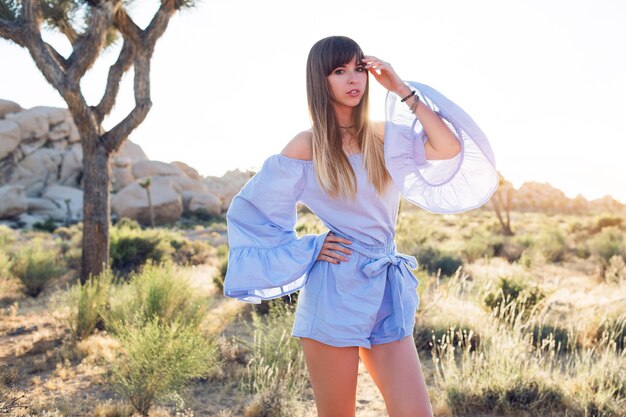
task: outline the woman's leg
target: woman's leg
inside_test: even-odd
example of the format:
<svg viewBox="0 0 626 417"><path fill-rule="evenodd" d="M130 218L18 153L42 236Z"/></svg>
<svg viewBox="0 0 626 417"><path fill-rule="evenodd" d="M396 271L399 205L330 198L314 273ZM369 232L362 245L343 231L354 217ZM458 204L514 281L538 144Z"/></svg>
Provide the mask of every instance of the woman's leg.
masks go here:
<svg viewBox="0 0 626 417"><path fill-rule="evenodd" d="M310 376L318 413L318 417L355 417L359 352L357 347L334 347L309 338L300 338L308 371Z"/></svg>
<svg viewBox="0 0 626 417"><path fill-rule="evenodd" d="M371 350L360 348L360 354L364 364L383 396L389 417L432 417L433 414L427 389L416 348L412 337L408 336L401 340L389 343L373 345Z"/></svg>

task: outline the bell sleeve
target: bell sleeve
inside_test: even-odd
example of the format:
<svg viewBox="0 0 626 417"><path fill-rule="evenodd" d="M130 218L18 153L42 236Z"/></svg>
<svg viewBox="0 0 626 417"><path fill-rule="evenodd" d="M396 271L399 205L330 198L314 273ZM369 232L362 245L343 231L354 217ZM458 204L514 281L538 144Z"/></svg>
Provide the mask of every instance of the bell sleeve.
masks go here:
<svg viewBox="0 0 626 417"><path fill-rule="evenodd" d="M384 149L386 166L393 180L406 200L432 213L461 213L481 206L487 202L498 187L499 180L491 147L484 133L466 112L435 89L420 83L409 81L406 84L419 95L421 101L420 105L426 105L441 118L454 134L461 146L460 152L454 157L444 160L427 160L424 145L428 141L428 137L417 117L412 113L406 103L402 103L396 94L388 92L386 102L386 115Z"/></svg>
<svg viewBox="0 0 626 417"><path fill-rule="evenodd" d="M229 246L228 264L224 284L224 295L242 301L257 304L264 300L280 297L297 291L304 285L308 272L315 262L327 234L297 236L295 229L297 218L296 205L305 188L307 167L305 162L278 154L270 157L265 161L261 169L250 179L233 199L227 212L227 230Z"/></svg>

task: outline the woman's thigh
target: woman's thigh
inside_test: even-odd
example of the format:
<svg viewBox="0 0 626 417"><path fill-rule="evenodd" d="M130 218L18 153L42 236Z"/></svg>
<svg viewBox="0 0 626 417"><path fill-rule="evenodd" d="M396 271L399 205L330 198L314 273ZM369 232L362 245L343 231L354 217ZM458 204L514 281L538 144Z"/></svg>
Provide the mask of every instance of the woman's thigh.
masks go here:
<svg viewBox="0 0 626 417"><path fill-rule="evenodd" d="M398 341L382 344L372 345L371 351L361 347L360 352L363 363L381 392L385 401L386 407L390 417L432 417L432 410L424 377L412 336L408 336Z"/></svg>
<svg viewBox="0 0 626 417"><path fill-rule="evenodd" d="M334 347L309 338L300 337L300 339L315 398L318 413L318 417L354 417L355 413L359 354L358 347Z"/></svg>

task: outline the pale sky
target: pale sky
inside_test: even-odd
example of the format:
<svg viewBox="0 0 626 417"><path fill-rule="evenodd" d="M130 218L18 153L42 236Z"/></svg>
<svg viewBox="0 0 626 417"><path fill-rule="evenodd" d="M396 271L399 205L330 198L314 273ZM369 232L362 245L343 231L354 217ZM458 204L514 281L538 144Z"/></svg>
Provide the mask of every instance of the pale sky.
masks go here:
<svg viewBox="0 0 626 417"><path fill-rule="evenodd" d="M129 138L143 147L149 158L167 162L178 160L188 163L204 175L220 176L230 169L258 169L266 157L279 152L296 133L309 128L305 88L305 64L309 49L317 40L330 35L346 35L357 41L365 52L391 63L401 78L431 85L464 109L487 135L495 154L497 169L518 188L525 181L547 182L573 197L579 193L590 200L610 194L626 204L626 132L618 123L626 117L626 55L623 51L626 38L626 2L617 0L519 0L357 1L317 0L313 2L285 1L204 0L197 8L177 14L158 43L152 62L151 86L153 106L145 121ZM16 101L24 108L40 105L67 107L63 100L43 78L24 49L0 39L0 98ZM81 83L89 104L97 104L102 94L108 68L117 56L119 44L103 55ZM104 125L108 129L121 120L133 107L132 69L124 78L116 107ZM372 117L382 121L385 91L370 77ZM146 25L158 2L137 0L130 13L142 27ZM70 46L61 36L47 35L50 42L66 55Z"/></svg>

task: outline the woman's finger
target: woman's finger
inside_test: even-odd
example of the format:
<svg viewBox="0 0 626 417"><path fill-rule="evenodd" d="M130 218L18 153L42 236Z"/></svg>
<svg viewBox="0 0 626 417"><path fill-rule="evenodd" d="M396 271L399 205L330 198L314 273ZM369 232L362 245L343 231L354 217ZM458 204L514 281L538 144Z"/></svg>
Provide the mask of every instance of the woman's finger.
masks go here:
<svg viewBox="0 0 626 417"><path fill-rule="evenodd" d="M326 246L330 249L342 252L346 254L351 255L352 253L353 252L349 249L343 246L336 244L332 243L328 243L328 244L322 246Z"/></svg>

